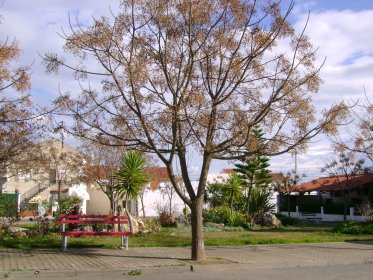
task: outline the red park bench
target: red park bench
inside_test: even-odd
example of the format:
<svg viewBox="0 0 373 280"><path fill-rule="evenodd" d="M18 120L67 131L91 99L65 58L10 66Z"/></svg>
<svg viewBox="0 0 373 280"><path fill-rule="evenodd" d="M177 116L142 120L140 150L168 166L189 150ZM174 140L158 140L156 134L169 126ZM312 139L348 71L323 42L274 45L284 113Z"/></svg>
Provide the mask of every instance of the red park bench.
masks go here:
<svg viewBox="0 0 373 280"><path fill-rule="evenodd" d="M62 229L61 233L62 237L62 246L65 251L67 247L67 237L70 236L121 236L121 246L128 249L128 237L133 233L130 231L125 231L123 226L129 223L127 216L101 215L86 215L68 214L64 214L57 217L57 222L62 224ZM89 230L82 230L78 229L75 231L67 231L66 224L71 224L85 226L90 225ZM95 231L91 230L93 225L112 225L112 231ZM118 231L114 231L115 225L117 225Z"/></svg>

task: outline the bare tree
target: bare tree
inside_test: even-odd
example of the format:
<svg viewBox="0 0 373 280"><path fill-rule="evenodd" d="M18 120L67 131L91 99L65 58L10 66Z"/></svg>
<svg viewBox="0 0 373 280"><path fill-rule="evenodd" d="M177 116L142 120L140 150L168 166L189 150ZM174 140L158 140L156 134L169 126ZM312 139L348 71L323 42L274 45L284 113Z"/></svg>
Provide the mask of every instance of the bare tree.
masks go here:
<svg viewBox="0 0 373 280"><path fill-rule="evenodd" d="M41 175L45 174L48 178L51 184L57 184L58 192L57 202L61 202L61 194L63 186L79 183L85 179L84 168L87 161L83 155L79 151L68 149L62 142L51 140L39 144L39 149L41 152L38 162L38 168L37 172Z"/></svg>
<svg viewBox="0 0 373 280"><path fill-rule="evenodd" d="M329 174L329 176L334 177L338 183L343 183L343 187L341 191L343 195L343 203L344 209L343 213L344 217L344 221L346 221L347 209L348 205L350 202L350 192L354 184L353 180L355 176L359 174L363 169L364 161L363 159L358 159L355 152L351 152L339 149L341 150L336 150L337 156L333 159L328 162L327 161L321 171Z"/></svg>
<svg viewBox="0 0 373 280"><path fill-rule="evenodd" d="M168 212L171 217L173 214L173 200L176 194L176 192L172 185L169 183L165 183L163 187L161 188L161 192L164 197L165 195L168 201L166 205L168 206Z"/></svg>
<svg viewBox="0 0 373 280"><path fill-rule="evenodd" d="M124 151L123 147L116 147L112 146L102 145L98 143L90 142L84 142L82 146L82 150L88 158L88 163L85 172L88 182L95 182L100 188L108 198L110 203L110 213L116 213L116 206L118 205L117 198L115 191L115 186L117 183L114 174L119 168L121 161L121 157Z"/></svg>
<svg viewBox="0 0 373 280"><path fill-rule="evenodd" d="M373 162L373 105L366 94L365 102L358 102L352 106L350 110L352 118L352 128L347 126L347 132L350 137L350 141L346 141L346 139L337 138L332 140L336 145L348 150L359 153L367 157Z"/></svg>
<svg viewBox="0 0 373 280"><path fill-rule="evenodd" d="M18 173L29 173L33 166L32 161L35 161L39 152L36 145L37 141L41 139L43 129L41 116L47 113L41 110L38 114L32 104L30 93L30 66L18 66L17 61L21 53L17 39L2 38L0 42L0 194L2 191L2 186L7 177L16 175ZM0 14L0 21L2 19Z"/></svg>
<svg viewBox="0 0 373 280"><path fill-rule="evenodd" d="M170 180L177 193L191 209L192 231L192 260L201 260L205 258L202 211L207 176L212 160L235 160L259 152L252 131L253 127L259 124L267 136L260 147L261 154L266 156L283 154L299 146L299 150L304 149L308 140L321 132L333 133L346 108L341 103L324 110L318 121L311 100L311 93L317 92L320 84L319 68L315 66L315 51L304 32L297 34L287 20L293 7L293 3L282 13L278 1L187 0L152 1L141 0L123 0L121 4L121 10L112 19L104 18L94 19L92 25L84 27L72 22L70 33L64 33L66 51L78 58L76 65L52 53L44 55L47 72L57 72L60 67L73 70L82 90L80 95L64 93L54 103L73 115L75 123L69 130L74 135L109 145L122 145L155 154L167 168ZM198 186L193 188L190 178L188 164L190 155L197 152L200 156L201 169ZM180 190L174 162L178 163L187 195ZM96 78L102 82L102 89L93 88L83 80ZM280 42L288 45L287 51L276 47Z"/></svg>
<svg viewBox="0 0 373 280"><path fill-rule="evenodd" d="M291 207L291 202L290 198L292 193L296 191L297 191L297 183L298 185L302 177L294 170L287 172L285 176L282 177L282 179L274 182L274 190L280 193L280 195L282 194L286 195L287 199L287 207L288 217L290 217ZM306 175L302 175L303 178Z"/></svg>

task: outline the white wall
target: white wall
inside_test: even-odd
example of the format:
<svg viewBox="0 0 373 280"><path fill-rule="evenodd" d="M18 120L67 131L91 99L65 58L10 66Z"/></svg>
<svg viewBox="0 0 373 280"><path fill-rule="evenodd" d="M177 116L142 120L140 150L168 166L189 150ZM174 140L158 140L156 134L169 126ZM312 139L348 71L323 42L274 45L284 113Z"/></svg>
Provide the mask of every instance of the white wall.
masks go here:
<svg viewBox="0 0 373 280"><path fill-rule="evenodd" d="M165 206L169 204L169 200L167 195L163 193L160 189L153 190L147 189L144 194L144 202L145 214L147 217L151 217L158 216L157 207L161 206ZM172 204L173 214L176 216L182 215L184 207L185 207L184 203L175 191L173 195ZM143 215L141 208L142 206L139 198L138 208L139 212L139 216Z"/></svg>
<svg viewBox="0 0 373 280"><path fill-rule="evenodd" d="M321 222L332 222L343 221L344 216L343 215L325 214L320 213L316 213L316 217L318 218L322 218ZM348 214L347 213L346 218L347 220L358 221L364 221L367 219L366 218L362 216L358 216L354 215L352 216ZM290 212L290 216L296 218L301 219L301 213L299 212ZM280 212L280 213L287 216L289 214L288 213L284 211Z"/></svg>
<svg viewBox="0 0 373 280"><path fill-rule="evenodd" d="M82 203L81 208L82 214L86 214L87 212L87 202L90 198L90 196L87 191L87 185L84 183L79 183L81 184L76 184L69 187L68 191L68 195L70 196L74 196L74 195L82 199Z"/></svg>

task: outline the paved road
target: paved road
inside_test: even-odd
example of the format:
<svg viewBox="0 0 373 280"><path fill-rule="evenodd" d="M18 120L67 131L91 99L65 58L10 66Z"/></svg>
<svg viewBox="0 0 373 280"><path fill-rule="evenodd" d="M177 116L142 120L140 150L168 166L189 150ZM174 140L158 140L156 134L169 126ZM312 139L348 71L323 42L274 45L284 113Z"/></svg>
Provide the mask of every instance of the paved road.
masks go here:
<svg viewBox="0 0 373 280"><path fill-rule="evenodd" d="M210 247L206 249L209 260L207 264L196 264L189 261L190 248L131 248L127 251L116 249L71 249L65 252L60 250L24 250L0 248L0 279L87 279L91 280L102 279L153 279L196 279L200 278L207 279L294 279L299 278L303 280L311 279L373 279L373 242L362 242L358 243L334 243L244 246ZM136 270L141 271L142 275L129 277L128 273ZM193 273L189 266L193 265Z"/></svg>

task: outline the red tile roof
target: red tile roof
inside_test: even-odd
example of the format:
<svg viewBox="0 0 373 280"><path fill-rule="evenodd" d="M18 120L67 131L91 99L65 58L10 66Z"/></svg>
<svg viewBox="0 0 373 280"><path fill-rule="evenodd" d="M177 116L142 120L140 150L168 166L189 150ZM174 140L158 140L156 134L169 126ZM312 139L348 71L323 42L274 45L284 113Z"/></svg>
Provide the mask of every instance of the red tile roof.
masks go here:
<svg viewBox="0 0 373 280"><path fill-rule="evenodd" d="M334 191L347 190L361 187L366 184L373 182L373 174L362 174L353 176L348 179L344 176L324 177L319 178L311 181L300 184L296 187L296 191L302 192L321 191Z"/></svg>
<svg viewBox="0 0 373 280"><path fill-rule="evenodd" d="M147 172L149 180L150 180L150 188L153 189L157 189L157 188L161 182L168 182L170 181L168 175L167 168L165 167L151 167L153 168L148 168L146 172Z"/></svg>
<svg viewBox="0 0 373 280"><path fill-rule="evenodd" d="M271 177L272 180L275 181L279 181L283 179L284 179L284 177L283 173L270 173ZM235 173L234 169L223 169L221 173L226 174L231 174Z"/></svg>
<svg viewBox="0 0 373 280"><path fill-rule="evenodd" d="M221 173L226 174L231 174L236 172L232 169L223 169Z"/></svg>
<svg viewBox="0 0 373 280"><path fill-rule="evenodd" d="M152 189L156 189L161 182L169 182L168 174L167 169L166 167L152 167L146 169L146 173L150 182L151 186ZM103 167L93 166L86 169L86 172L88 176L88 178L93 178L102 180L106 180L112 175L113 171L113 169L109 167Z"/></svg>

